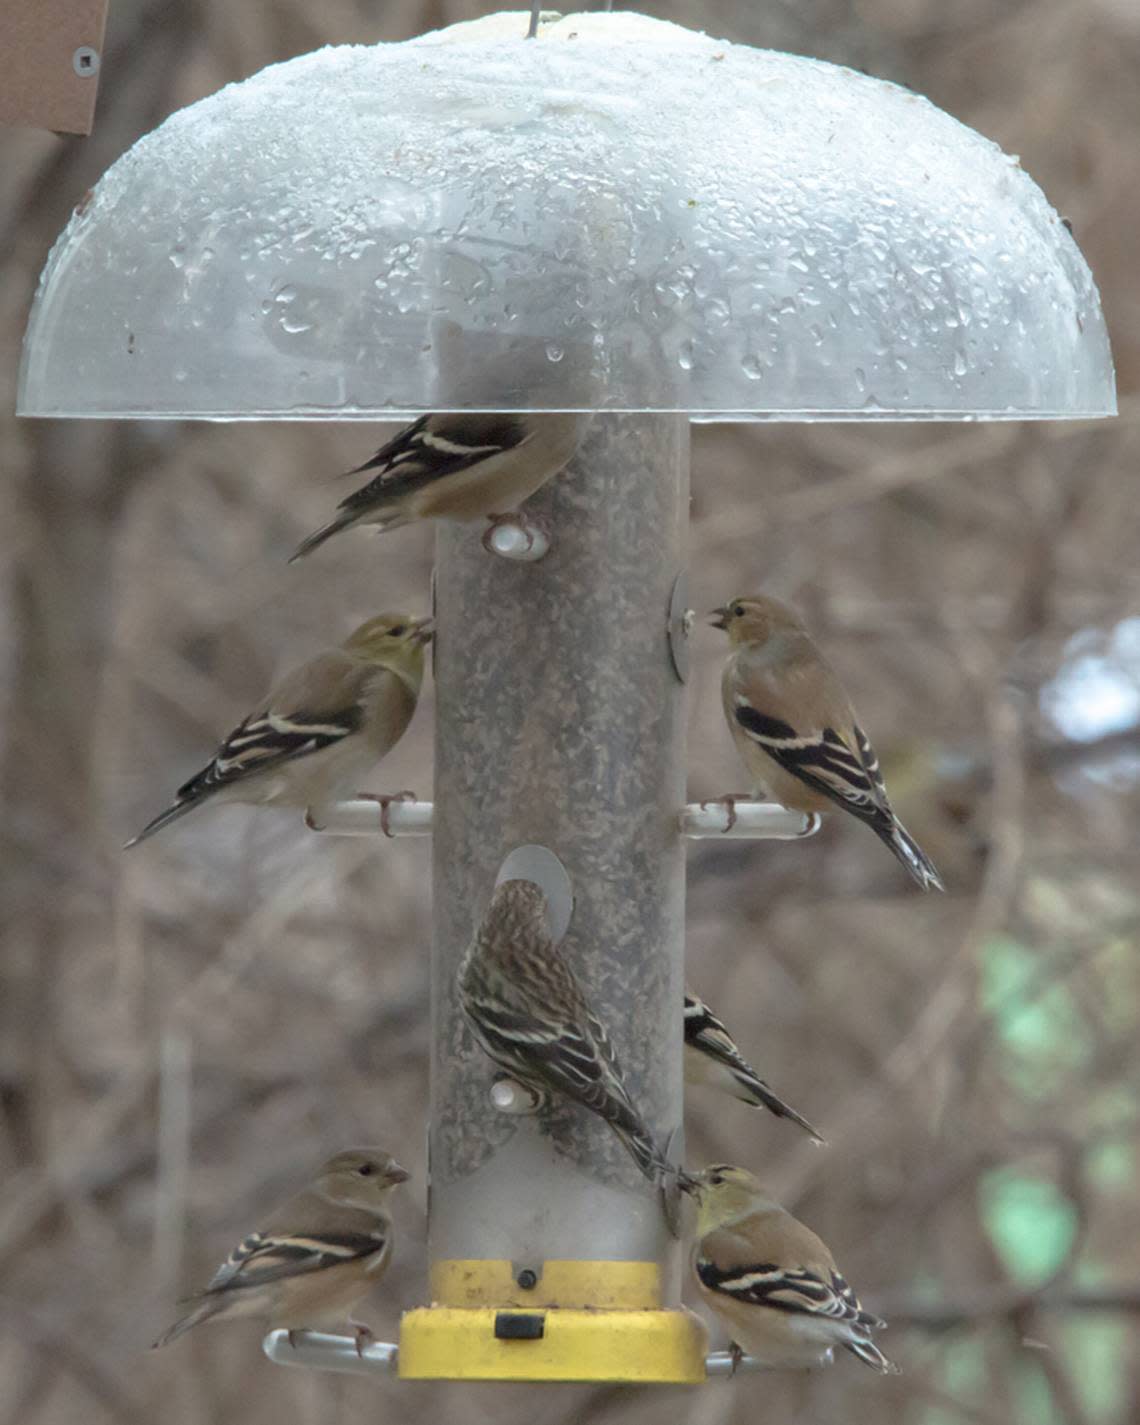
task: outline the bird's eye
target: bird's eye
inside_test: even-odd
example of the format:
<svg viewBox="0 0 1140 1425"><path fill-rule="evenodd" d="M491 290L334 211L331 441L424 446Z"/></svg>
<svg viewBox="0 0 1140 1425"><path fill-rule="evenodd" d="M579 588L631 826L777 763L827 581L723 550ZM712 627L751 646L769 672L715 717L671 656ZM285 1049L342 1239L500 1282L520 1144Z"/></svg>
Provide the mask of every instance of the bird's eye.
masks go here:
<svg viewBox="0 0 1140 1425"><path fill-rule="evenodd" d="M745 612L744 606L740 603L737 603L731 606L730 612L734 618L740 618L744 616Z"/></svg>
<svg viewBox="0 0 1140 1425"><path fill-rule="evenodd" d="M377 1170L374 1164L366 1163L361 1165L356 1169L356 1173L362 1177L369 1177L374 1175Z"/></svg>
<svg viewBox="0 0 1140 1425"><path fill-rule="evenodd" d="M389 630L390 636L397 638L402 637L406 631L405 625L400 624L393 627Z"/></svg>

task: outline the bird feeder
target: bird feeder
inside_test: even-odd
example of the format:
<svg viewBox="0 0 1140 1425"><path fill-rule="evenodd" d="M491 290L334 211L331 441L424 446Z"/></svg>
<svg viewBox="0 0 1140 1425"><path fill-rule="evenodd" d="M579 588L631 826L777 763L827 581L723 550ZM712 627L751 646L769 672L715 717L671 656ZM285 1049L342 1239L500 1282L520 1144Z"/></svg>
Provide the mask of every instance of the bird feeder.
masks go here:
<svg viewBox="0 0 1140 1425"><path fill-rule="evenodd" d="M399 44L330 48L264 70L172 116L123 155L82 203L49 257L29 325L19 397L23 415L134 418L387 420L432 411L596 411L574 462L527 506L543 517L550 548L538 562L495 557L470 526L440 526L435 583L437 712L434 805L392 806L391 828L434 837L429 1238L431 1304L405 1314L398 1350L323 1337L265 1343L274 1360L424 1378L699 1382L706 1374L704 1328L680 1307L681 1255L667 1212L603 1123L564 1105L537 1120L500 1092L456 1005L455 970L509 856L544 886L565 930L564 947L612 1032L631 1094L660 1138L680 1150L685 836L725 830L723 810L684 807L685 574L690 420L990 420L1110 416L1115 408L1110 352L1095 285L1070 232L1016 160L910 91L828 63L735 45L636 14L578 14L547 23L528 41L525 12L489 16ZM811 828L780 808L741 807L733 834L795 836ZM378 830L376 806L349 802L329 824L345 833Z"/></svg>

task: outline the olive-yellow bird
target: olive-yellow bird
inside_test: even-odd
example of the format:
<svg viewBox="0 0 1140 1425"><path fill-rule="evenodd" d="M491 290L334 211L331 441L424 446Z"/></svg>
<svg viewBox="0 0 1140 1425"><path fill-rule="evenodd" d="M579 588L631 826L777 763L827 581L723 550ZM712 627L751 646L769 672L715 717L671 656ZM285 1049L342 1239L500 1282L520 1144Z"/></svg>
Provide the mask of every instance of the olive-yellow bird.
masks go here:
<svg viewBox="0 0 1140 1425"><path fill-rule="evenodd" d="M312 1185L274 1213L262 1228L245 1237L216 1272L206 1288L194 1298L195 1305L153 1343L161 1348L203 1321L261 1315L272 1329L298 1330L353 1326L359 1354L372 1332L350 1320L350 1312L383 1274L392 1251L392 1225L388 1207L391 1190L410 1176L390 1155L376 1148L343 1150L325 1163Z"/></svg>
<svg viewBox="0 0 1140 1425"><path fill-rule="evenodd" d="M209 764L179 788L174 802L125 845L133 846L207 801L304 808L314 819L333 802L358 790L358 781L399 741L414 712L424 674L424 648L431 638L430 619L415 619L403 614L383 614L361 624L340 646L325 650L281 680L262 704L227 736Z"/></svg>
<svg viewBox="0 0 1140 1425"><path fill-rule="evenodd" d="M291 559L304 557L341 530L363 523L387 531L421 519L446 519L467 522L512 511L570 462L590 417L581 413L427 414L402 431L350 474L379 471L370 481L341 502L333 519L304 540Z"/></svg>
<svg viewBox="0 0 1140 1425"><path fill-rule="evenodd" d="M870 1337L886 1323L864 1310L820 1238L769 1197L752 1173L732 1165L715 1165L694 1176L698 1226L691 1260L700 1294L731 1331L735 1359L746 1352L768 1367L808 1368L832 1363L834 1347L842 1347L879 1372L895 1374L898 1370L881 1352Z"/></svg>
<svg viewBox="0 0 1140 1425"><path fill-rule="evenodd" d="M945 889L936 868L899 821L890 805L876 756L836 673L817 647L796 612L771 596L739 597L712 612L713 625L727 631L732 648L721 679L724 711L737 748L758 789L788 808L810 815L842 809L871 827L923 889Z"/></svg>

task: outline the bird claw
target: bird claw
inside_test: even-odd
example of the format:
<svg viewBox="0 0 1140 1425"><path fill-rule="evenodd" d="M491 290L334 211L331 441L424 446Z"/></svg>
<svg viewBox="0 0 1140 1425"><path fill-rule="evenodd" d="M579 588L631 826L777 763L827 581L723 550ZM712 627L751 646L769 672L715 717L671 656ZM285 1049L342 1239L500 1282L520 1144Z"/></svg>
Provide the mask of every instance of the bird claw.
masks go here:
<svg viewBox="0 0 1140 1425"><path fill-rule="evenodd" d="M744 1358L744 1351L738 1343L734 1341L730 1343L729 1354L731 1358L730 1378L734 1377Z"/></svg>
<svg viewBox="0 0 1140 1425"><path fill-rule="evenodd" d="M295 1350L297 1346L297 1339L298 1331L294 1328L289 1328L286 1333L290 1348Z"/></svg>
<svg viewBox="0 0 1140 1425"><path fill-rule="evenodd" d="M390 839L394 836L390 827L389 810L392 803L414 803L416 799L415 792L405 790L394 794L376 794L363 792L358 794L358 800L373 801L381 806L381 828L384 835Z"/></svg>
<svg viewBox="0 0 1140 1425"><path fill-rule="evenodd" d="M725 809L727 816L727 822L721 834L726 834L734 828L737 820L736 805L740 802L747 802L753 799L750 794L744 793L726 795L700 802L701 810L706 810L711 807L721 807Z"/></svg>
<svg viewBox="0 0 1140 1425"><path fill-rule="evenodd" d="M543 557L551 544L551 526L546 519L538 515L510 511L499 514L489 514L482 538L483 547L487 552L503 557L534 561ZM496 546L495 535L500 528L516 530L525 542L522 549L510 552Z"/></svg>
<svg viewBox="0 0 1140 1425"><path fill-rule="evenodd" d="M371 1344L375 1339L374 1333L368 1326L354 1323L350 1323L354 1327L355 1347L357 1357L363 1359L363 1352L365 1344Z"/></svg>

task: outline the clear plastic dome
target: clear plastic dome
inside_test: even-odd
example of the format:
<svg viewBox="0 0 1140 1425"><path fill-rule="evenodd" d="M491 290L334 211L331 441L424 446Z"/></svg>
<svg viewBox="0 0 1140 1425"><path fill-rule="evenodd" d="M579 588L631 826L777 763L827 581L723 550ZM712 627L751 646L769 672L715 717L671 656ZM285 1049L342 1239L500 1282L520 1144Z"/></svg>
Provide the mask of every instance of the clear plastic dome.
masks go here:
<svg viewBox="0 0 1140 1425"><path fill-rule="evenodd" d="M268 69L174 115L115 163L72 219L50 255L29 321L19 403L25 416L385 418L433 409L589 409L690 412L695 418L911 418L1097 416L1115 411L1111 358L1096 287L1073 238L1017 160L908 90L823 62L724 43L638 14L567 16L527 42L522 12L488 17L403 43L326 49Z"/></svg>

